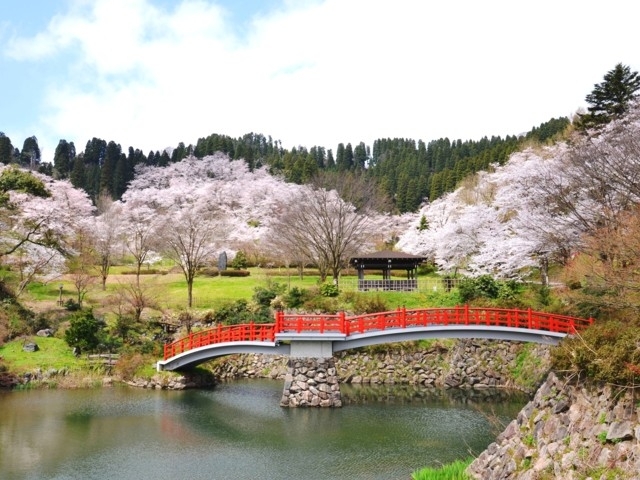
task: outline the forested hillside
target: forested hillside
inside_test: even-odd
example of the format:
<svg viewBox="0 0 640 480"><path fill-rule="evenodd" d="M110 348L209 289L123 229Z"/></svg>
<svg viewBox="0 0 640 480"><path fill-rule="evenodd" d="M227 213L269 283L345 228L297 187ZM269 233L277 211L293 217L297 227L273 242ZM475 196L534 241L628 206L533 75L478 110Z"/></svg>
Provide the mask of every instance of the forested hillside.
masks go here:
<svg viewBox="0 0 640 480"><path fill-rule="evenodd" d="M125 152L119 143L94 137L87 142L83 151L78 152L74 143L61 139L56 149L53 165L41 163L37 139L33 136L25 141L22 151L13 147L9 138L0 133L0 161L5 164L16 163L60 179L69 179L74 186L85 190L94 201L104 192L119 200L127 189L138 165L163 166L178 162L190 155L200 158L220 152L227 154L230 158L245 161L251 170L267 165L270 173L282 176L287 182L306 184L320 171L351 171L364 170L376 180L393 201L399 213L414 211L426 200L433 200L454 189L460 180L469 174L486 168L493 163L503 164L511 153L517 150L529 140L544 142L561 134L569 124L569 119L562 117L544 123L521 136L483 138L477 141L440 139L428 142L409 139L377 139L371 148L362 142L354 146L340 143L335 151L318 146L284 149L279 142L261 134L249 133L239 138L216 134L198 139L195 145L181 143L174 148L145 154L132 146Z"/></svg>

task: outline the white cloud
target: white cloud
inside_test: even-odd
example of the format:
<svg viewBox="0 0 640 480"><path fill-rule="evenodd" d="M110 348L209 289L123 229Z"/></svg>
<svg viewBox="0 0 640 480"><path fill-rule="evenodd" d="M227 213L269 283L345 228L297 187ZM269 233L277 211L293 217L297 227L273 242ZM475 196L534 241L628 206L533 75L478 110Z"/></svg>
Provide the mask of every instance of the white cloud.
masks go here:
<svg viewBox="0 0 640 480"><path fill-rule="evenodd" d="M46 128L41 141L51 138L51 155L59 137L76 142L81 150L85 141L95 136L148 150L192 142L213 132L237 136L253 131L281 139L286 147L316 144L335 149L338 142L371 142L380 137L404 137L429 140L445 136L462 139L519 133L555 116L570 115L582 105L585 94L618 62L640 66L633 36L632 15L619 15L619 10L629 8L626 2L614 0L597 17L606 26L606 17L616 18L615 37L601 36L597 44L586 46L583 41L597 2L553 2L546 0L530 4L494 0L485 2L462 0L448 2L337 0L298 3L289 1L269 14L254 17L241 37L224 8L212 2L186 0L171 9L156 6L148 0L76 0L68 12L54 17L46 30L31 38L14 40L11 51L14 57L34 59L60 52L73 53L65 84L51 84L41 122Z"/></svg>

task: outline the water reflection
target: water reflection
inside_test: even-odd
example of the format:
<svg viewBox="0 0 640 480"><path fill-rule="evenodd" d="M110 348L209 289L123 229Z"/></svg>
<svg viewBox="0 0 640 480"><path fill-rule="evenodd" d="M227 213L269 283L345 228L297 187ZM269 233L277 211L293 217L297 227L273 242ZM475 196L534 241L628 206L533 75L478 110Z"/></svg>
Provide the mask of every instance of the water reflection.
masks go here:
<svg viewBox="0 0 640 480"><path fill-rule="evenodd" d="M525 396L498 391L427 390L405 386L343 386L343 409L284 409L278 406L283 384L279 381L249 380L218 385L215 389L174 392L118 388L82 391L37 391L0 394L0 479L56 479L169 478L175 476L193 479L259 478L264 479L405 479L417 468L451 461L482 450L493 440L495 433L483 412L492 411L507 423L526 402Z"/></svg>

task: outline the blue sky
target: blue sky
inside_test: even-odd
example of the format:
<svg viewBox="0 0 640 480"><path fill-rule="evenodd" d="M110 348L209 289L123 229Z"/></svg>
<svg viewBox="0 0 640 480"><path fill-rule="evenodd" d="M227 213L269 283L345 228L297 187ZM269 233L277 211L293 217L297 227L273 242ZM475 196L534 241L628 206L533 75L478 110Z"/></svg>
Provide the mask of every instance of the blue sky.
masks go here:
<svg viewBox="0 0 640 480"><path fill-rule="evenodd" d="M372 144L376 138L397 137L430 140L442 137L468 139L521 133L553 117L570 116L585 106L584 97L618 61L640 70L635 24L640 8L627 0L569 1L451 0L443 3L415 0L224 0L2 0L0 11L0 128L19 149L27 136L37 136L45 160L50 162L59 139L73 141L80 152L92 136L148 151L159 150L215 133L237 136L256 131L282 141L284 147L321 145L334 150L339 142Z"/></svg>

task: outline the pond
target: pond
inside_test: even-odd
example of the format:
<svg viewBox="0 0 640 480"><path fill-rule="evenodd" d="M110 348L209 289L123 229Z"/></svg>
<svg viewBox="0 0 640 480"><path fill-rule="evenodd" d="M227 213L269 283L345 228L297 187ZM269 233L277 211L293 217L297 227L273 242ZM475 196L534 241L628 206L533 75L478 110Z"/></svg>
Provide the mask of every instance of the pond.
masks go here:
<svg viewBox="0 0 640 480"><path fill-rule="evenodd" d="M368 479L408 479L413 471L426 466L437 466L481 452L529 400L526 396L502 391L430 390L401 386L342 386L343 407L336 409L286 409L278 406L283 386L281 381L263 380L246 380L220 384L211 390L161 391L119 387L91 390L37 390L0 393L0 479L231 479Z"/></svg>

